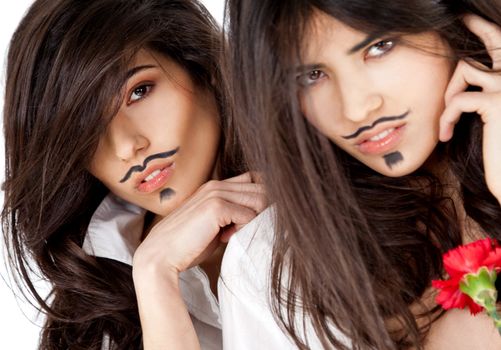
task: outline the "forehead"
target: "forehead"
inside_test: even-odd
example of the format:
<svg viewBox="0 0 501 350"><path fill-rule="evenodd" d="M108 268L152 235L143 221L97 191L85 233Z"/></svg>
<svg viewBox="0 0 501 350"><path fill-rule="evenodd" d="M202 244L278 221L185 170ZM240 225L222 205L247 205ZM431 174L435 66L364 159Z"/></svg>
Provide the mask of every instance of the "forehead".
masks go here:
<svg viewBox="0 0 501 350"><path fill-rule="evenodd" d="M154 54L149 50L145 49L141 49L136 53L131 61L130 66L136 66L142 64L154 64L158 62L156 56L158 56Z"/></svg>
<svg viewBox="0 0 501 350"><path fill-rule="evenodd" d="M305 57L315 56L324 51L326 47L332 46L336 48L336 52L348 54L353 46L365 40L368 36L367 34L357 30L347 25L333 17L321 11L315 10L310 18L303 37L302 43L302 51Z"/></svg>
<svg viewBox="0 0 501 350"><path fill-rule="evenodd" d="M192 82L189 72L179 65L179 64L169 57L161 53L146 49L140 49L133 57L128 66L129 73L128 74L128 81L132 81L143 78L142 74L154 74L164 76L174 83L177 83L181 86L190 89ZM140 67L146 67L146 69L140 69Z"/></svg>
<svg viewBox="0 0 501 350"><path fill-rule="evenodd" d="M442 55L450 55L450 46L435 32L424 32L417 34L393 33L371 34L361 31L349 26L333 17L321 11L315 10L310 18L301 43L302 58L306 61L320 61L329 57L340 57L355 56L355 52L360 50L373 43L378 39L391 38L399 38L401 43L409 47L418 49L425 52Z"/></svg>

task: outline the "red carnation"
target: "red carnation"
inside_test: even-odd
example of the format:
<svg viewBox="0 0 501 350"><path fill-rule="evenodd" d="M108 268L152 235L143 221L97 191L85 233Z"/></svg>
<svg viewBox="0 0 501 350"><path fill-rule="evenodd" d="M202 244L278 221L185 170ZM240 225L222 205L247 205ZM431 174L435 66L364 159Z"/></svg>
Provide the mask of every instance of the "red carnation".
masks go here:
<svg viewBox="0 0 501 350"><path fill-rule="evenodd" d="M473 315L479 312L484 308L475 303L470 296L466 295L460 290L459 285L466 274L471 273L475 274L481 267L485 266L489 270L494 270L498 273L501 269L501 248L497 242L489 238L476 241L456 248L445 253L443 257L444 267L450 278L447 280L436 280L432 281L432 286L440 290L435 301L445 309L468 307Z"/></svg>
<svg viewBox="0 0 501 350"><path fill-rule="evenodd" d="M446 309L468 307L471 313L475 314L485 309L490 316L494 319L496 326L501 333L501 320L496 311L496 306L497 292L495 284L497 273L501 271L501 248L497 242L489 238L476 241L466 245L460 246L444 254L443 259L445 269L449 276L449 280L436 280L432 281L432 285L440 291L436 298L436 302Z"/></svg>

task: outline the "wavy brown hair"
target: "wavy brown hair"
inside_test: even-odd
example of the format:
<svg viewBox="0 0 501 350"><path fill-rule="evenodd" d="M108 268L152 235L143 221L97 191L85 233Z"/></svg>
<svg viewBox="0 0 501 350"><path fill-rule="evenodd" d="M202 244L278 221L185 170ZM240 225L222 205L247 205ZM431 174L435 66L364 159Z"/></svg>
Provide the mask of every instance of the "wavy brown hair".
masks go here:
<svg viewBox="0 0 501 350"><path fill-rule="evenodd" d="M501 5L500 1L418 0L298 0L283 2L268 0L229 0L227 4L228 64L231 90L233 94L233 112L236 116L238 133L249 165L262 172L270 199L277 204L276 240L274 244L272 270L272 297L275 315L300 349L308 349L307 341L303 338L305 322L295 317L301 309L309 318L324 347L342 349L348 348L330 325L334 325L350 337L354 349L394 349L412 346L421 350L430 323L437 317L436 307L419 316L410 311L409 305L420 301L431 280L442 275L441 253L462 243L458 216L446 186L436 176L422 169L401 178L389 178L373 171L344 152L307 122L299 109L295 68L300 62L301 44L314 12L321 11L357 29L369 34L438 32L452 47L454 61L470 55L488 66L492 64L479 40L462 24L461 16L472 11L501 25ZM456 127L454 138L446 144L438 146L434 156L447 164L460 184L460 193L466 213L492 237L501 238L501 211L498 203L486 187L481 152L482 122L477 116L462 119ZM389 328L388 319L396 321L397 325Z"/></svg>
<svg viewBox="0 0 501 350"><path fill-rule="evenodd" d="M2 215L3 230L11 266L36 299L47 318L41 334L40 349L100 349L105 334L116 349L141 348L141 331L130 266L112 260L88 256L81 248L91 216L108 190L88 173L87 168L102 133L118 108L129 62L140 49L146 48L166 56L180 64L198 85L213 92L218 102L224 136L220 144L221 176L229 176L239 170L241 157L223 108L222 83L220 71L220 37L219 28L204 7L195 0L36 0L29 9L12 38L8 56L4 119L6 163L5 203ZM35 262L43 277L51 283L52 289L48 299L44 299L33 285L30 261Z"/></svg>

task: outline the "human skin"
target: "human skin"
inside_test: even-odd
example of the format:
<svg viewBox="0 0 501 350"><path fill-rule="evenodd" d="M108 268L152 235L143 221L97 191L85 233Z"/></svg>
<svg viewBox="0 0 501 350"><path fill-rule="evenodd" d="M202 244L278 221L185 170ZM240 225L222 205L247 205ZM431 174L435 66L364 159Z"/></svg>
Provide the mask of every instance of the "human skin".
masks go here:
<svg viewBox="0 0 501 350"><path fill-rule="evenodd" d="M454 64L447 56L449 48L438 35L430 32L399 37L375 38L352 53L352 48L365 41L368 34L355 30L330 16L316 12L304 39L303 56L303 66L299 69L300 101L304 115L315 127L345 151L375 171L388 176L401 176L411 173L424 163L438 143L439 119L445 107L443 97L452 73Z"/></svg>
<svg viewBox="0 0 501 350"><path fill-rule="evenodd" d="M496 160L501 151L501 117L498 112L501 101L501 76L495 72L501 68L501 28L475 15L464 16L464 20L469 29L481 39L493 61L493 68L481 67L477 62L461 60L455 65L448 57L450 50L445 42L432 32L403 36L399 38L376 38L356 52L350 53L351 48L365 40L367 35L348 26L325 14L317 13L313 18L310 29L307 33L303 50L303 66L299 67L300 101L304 115L317 129L348 153L372 169L384 175L397 177L409 174L426 163L439 141L448 141L453 135L454 126L463 112L476 112L484 121L483 136L483 156L486 182L492 194L500 201L501 197L501 163ZM398 151L401 156L398 162L389 166L386 156ZM400 116L404 118L379 123L377 119ZM465 91L470 84L480 87L481 92ZM366 130L354 138L346 138L365 126ZM374 137L378 139L367 147L367 140Z"/></svg>
<svg viewBox="0 0 501 350"><path fill-rule="evenodd" d="M447 58L448 47L434 32L403 36L404 41L413 45L405 46L399 45L398 40L390 45L379 38L370 43L359 53L348 54L351 48L366 38L365 34L348 27L331 17L320 15L314 21L304 48L304 67L311 67L300 75L300 101L304 115L317 129L348 153L376 171L387 176L400 176L409 174L426 163L439 141L448 141L453 135L453 129L463 112L477 112L484 123L483 132L483 156L486 180L490 191L499 201L501 197L499 175L501 167L496 159L501 153L501 117L499 110L501 103L501 78L495 71L501 69L501 29L477 16L469 15L464 18L465 23L484 43L493 61L492 71L474 62L461 61L453 65ZM433 323L426 340L425 349L501 349L501 339L490 318L485 315L471 316L467 310L450 310ZM409 111L405 118L380 123L373 129L360 133L362 140L380 134L389 128L405 126L398 140L388 148L380 147L384 151L365 154L345 136L352 134L361 127L370 126L381 116L400 116ZM381 156L396 151L401 152L403 159L390 168ZM430 308L435 305L432 291L428 290L420 302ZM482 88L479 92L464 91L470 84ZM484 234L480 232L470 233L469 237ZM382 141L388 137L387 133L381 136ZM390 326L394 320L387 320Z"/></svg>
<svg viewBox="0 0 501 350"><path fill-rule="evenodd" d="M133 278L137 299L145 349L200 349L197 336L179 288L179 273L199 263L206 271L212 287L218 277L217 273L225 243L238 228L252 219L267 206L262 185L254 183L249 172L226 180L215 180L214 170L217 158L220 135L218 112L213 94L196 86L186 71L167 57L143 49L135 57L130 67L130 77L125 85L123 100L117 113L110 122L100 141L89 168L90 172L118 196L156 214L152 224L143 233L144 238L133 257Z"/></svg>
<svg viewBox="0 0 501 350"><path fill-rule="evenodd" d="M150 51L142 50L136 56L130 67L130 72L136 72L127 80L124 90L123 100L117 113L109 124L105 133L101 138L90 166L90 172L119 197L161 216L165 216L191 195L210 178L215 164L220 135L218 110L212 94L194 85L188 73L172 60ZM152 159L142 171L134 171L127 180L122 181L131 168L143 164L146 158L163 153L177 151L169 157ZM161 193L168 188L173 192L168 198L162 198ZM150 174L154 175L161 172L147 183L144 182Z"/></svg>

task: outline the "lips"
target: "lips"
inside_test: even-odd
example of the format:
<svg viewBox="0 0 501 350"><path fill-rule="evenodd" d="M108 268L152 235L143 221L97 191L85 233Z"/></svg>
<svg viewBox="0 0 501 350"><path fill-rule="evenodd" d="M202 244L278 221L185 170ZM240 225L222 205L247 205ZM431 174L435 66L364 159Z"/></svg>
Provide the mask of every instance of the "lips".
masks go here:
<svg viewBox="0 0 501 350"><path fill-rule="evenodd" d="M139 192L148 193L153 192L163 187L170 177L173 172L175 167L175 163L171 163L164 164L154 165L146 169L138 178L136 184L136 188Z"/></svg>
<svg viewBox="0 0 501 350"><path fill-rule="evenodd" d="M383 125L375 130L365 133L361 137L361 141L357 142L357 146L360 152L366 154L376 155L385 153L389 151L398 145L402 138L402 134L405 128L405 124L401 124L397 126L383 126Z"/></svg>

